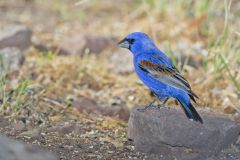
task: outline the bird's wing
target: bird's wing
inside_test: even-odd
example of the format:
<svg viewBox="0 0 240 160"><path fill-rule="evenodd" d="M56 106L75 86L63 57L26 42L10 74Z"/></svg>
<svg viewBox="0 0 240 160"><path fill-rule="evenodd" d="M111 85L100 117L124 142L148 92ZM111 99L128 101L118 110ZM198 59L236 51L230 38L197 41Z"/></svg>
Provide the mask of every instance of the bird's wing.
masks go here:
<svg viewBox="0 0 240 160"><path fill-rule="evenodd" d="M177 88L187 92L192 100L195 102L195 101L194 97L198 98L196 94L192 91L190 86L188 82L179 72L174 66L168 66L151 62L147 60L140 60L138 64L141 69L149 74L156 79L162 82L175 88Z"/></svg>

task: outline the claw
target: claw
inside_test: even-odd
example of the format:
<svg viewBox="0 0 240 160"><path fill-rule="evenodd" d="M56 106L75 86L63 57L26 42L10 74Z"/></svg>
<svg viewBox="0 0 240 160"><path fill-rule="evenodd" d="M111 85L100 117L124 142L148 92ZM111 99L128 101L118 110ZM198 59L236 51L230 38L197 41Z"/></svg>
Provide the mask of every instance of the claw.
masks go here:
<svg viewBox="0 0 240 160"><path fill-rule="evenodd" d="M157 107L160 109L168 109L169 111L170 107L161 105Z"/></svg>
<svg viewBox="0 0 240 160"><path fill-rule="evenodd" d="M151 108L156 108L156 106L154 106L155 99L154 101L150 103L150 104L143 108L137 109L137 110L141 112L145 112L147 110Z"/></svg>

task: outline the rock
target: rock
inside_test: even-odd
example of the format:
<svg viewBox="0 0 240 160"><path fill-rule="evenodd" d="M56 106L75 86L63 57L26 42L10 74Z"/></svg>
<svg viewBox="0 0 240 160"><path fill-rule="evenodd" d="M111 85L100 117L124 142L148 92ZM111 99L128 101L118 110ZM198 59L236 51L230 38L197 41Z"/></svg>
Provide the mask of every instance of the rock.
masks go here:
<svg viewBox="0 0 240 160"><path fill-rule="evenodd" d="M43 42L35 36L33 36L32 39L32 43L33 47L39 51L40 52L48 52L49 50L48 46ZM54 50L56 50L55 48Z"/></svg>
<svg viewBox="0 0 240 160"><path fill-rule="evenodd" d="M58 50L59 54L68 55L80 55L80 56L84 54L86 49L90 49L88 50L92 53L98 54L104 50L105 49L114 45L115 43L115 41L113 37L99 36L88 35L82 34L78 34L73 36L72 36L65 39L59 46L57 50Z"/></svg>
<svg viewBox="0 0 240 160"><path fill-rule="evenodd" d="M89 114L93 114L106 116L117 117L120 119L127 121L128 120L130 115L129 110L121 105L117 105L109 107L102 107L97 104L94 100L87 98L83 97L85 98L78 99L80 100L75 100L72 105L75 108L80 112L84 112Z"/></svg>
<svg viewBox="0 0 240 160"><path fill-rule="evenodd" d="M6 30L1 33L0 34L0 49L6 48L9 47L13 47L17 48L21 50L25 50L26 49L30 46L31 46L31 37L32 33L30 29L29 29L25 26L21 25L17 25L17 26L10 27L6 29Z"/></svg>
<svg viewBox="0 0 240 160"><path fill-rule="evenodd" d="M9 73L14 71L18 71L23 63L24 61L24 56L22 51L17 48L13 47L15 48L8 48L0 49L0 70L4 70L8 72Z"/></svg>
<svg viewBox="0 0 240 160"><path fill-rule="evenodd" d="M105 49L109 47L111 47L116 46L116 42L115 38L111 37L103 36L98 36L89 35L85 36L85 38L87 43L86 44L86 49L87 47L90 51L91 52L95 53L99 53L103 51Z"/></svg>
<svg viewBox="0 0 240 160"><path fill-rule="evenodd" d="M199 111L205 124L201 124L197 122L188 120L180 108L171 108L169 109L150 109L144 112L140 112L137 110L133 110L130 116L128 124L128 137L134 140L134 144L137 151L148 153L150 155L154 154L164 160L178 159L191 160L200 160L217 155L220 151L226 148L232 144L236 142L240 132L240 123L235 122L231 120L224 115L221 115Z"/></svg>
<svg viewBox="0 0 240 160"><path fill-rule="evenodd" d="M100 108L95 101L89 98L87 98L83 97L83 98L73 101L73 102L72 106L78 110L80 112L84 112L90 114L90 113L97 114L101 114L101 110Z"/></svg>
<svg viewBox="0 0 240 160"><path fill-rule="evenodd" d="M19 142L14 141L6 137L2 136L0 136L0 160L39 160L57 160L57 158L51 154L47 152L45 152L36 147L31 146L29 145L25 145Z"/></svg>
<svg viewBox="0 0 240 160"><path fill-rule="evenodd" d="M223 113L229 114L233 114L237 112L238 111L234 108L230 106L226 106L223 111L225 112Z"/></svg>
<svg viewBox="0 0 240 160"><path fill-rule="evenodd" d="M0 33L0 70L4 70L9 73L9 72L18 71L23 63L24 61L24 56L23 51L29 47L31 46L31 37L32 33L26 26L20 25L16 25L18 26L9 27L4 31Z"/></svg>
<svg viewBox="0 0 240 160"><path fill-rule="evenodd" d="M129 73L134 71L133 63L133 59L132 55L128 50L124 49L119 49L117 50L110 56L109 61L112 65L113 66L112 68L113 72L117 73L126 74L124 73Z"/></svg>
<svg viewBox="0 0 240 160"><path fill-rule="evenodd" d="M102 108L102 113L105 117L106 116L116 117L125 121L127 121L129 118L130 114L129 109L121 105L114 105L116 106L106 107Z"/></svg>

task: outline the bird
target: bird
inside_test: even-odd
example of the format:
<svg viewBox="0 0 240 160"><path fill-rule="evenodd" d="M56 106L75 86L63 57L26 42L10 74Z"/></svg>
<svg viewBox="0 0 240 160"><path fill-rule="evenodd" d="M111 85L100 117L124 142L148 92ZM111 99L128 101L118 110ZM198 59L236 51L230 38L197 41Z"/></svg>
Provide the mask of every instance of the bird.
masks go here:
<svg viewBox="0 0 240 160"><path fill-rule="evenodd" d="M156 46L150 37L146 34L142 32L133 32L128 35L118 43L119 47L128 49L133 55L133 60L135 71L140 79L160 101L164 105L169 98L173 98L177 100L188 118L197 122L203 123L203 120L194 107L191 101L196 102L196 98L200 98L192 91L188 81L183 77L179 71L174 65L172 61ZM148 105L145 109L153 105L154 101Z"/></svg>

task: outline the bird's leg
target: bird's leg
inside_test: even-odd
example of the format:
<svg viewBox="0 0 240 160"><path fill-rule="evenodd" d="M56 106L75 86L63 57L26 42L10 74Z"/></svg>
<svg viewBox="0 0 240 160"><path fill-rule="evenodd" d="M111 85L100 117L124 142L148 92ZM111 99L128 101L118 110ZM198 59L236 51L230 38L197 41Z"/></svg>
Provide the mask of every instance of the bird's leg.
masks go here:
<svg viewBox="0 0 240 160"><path fill-rule="evenodd" d="M163 102L162 105L166 105L165 104L169 99L170 98L166 98Z"/></svg>
<svg viewBox="0 0 240 160"><path fill-rule="evenodd" d="M145 107L141 109L138 109L138 111L143 112L149 109L150 108L155 108L154 104L156 100L155 98L150 104Z"/></svg>
<svg viewBox="0 0 240 160"><path fill-rule="evenodd" d="M160 103L159 109L169 109L169 107L164 105L166 104L166 103L169 99L170 98L166 98L166 100L165 98L161 104Z"/></svg>

